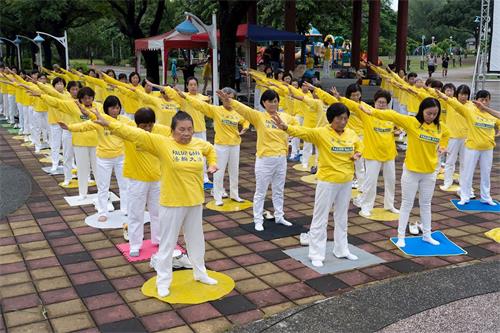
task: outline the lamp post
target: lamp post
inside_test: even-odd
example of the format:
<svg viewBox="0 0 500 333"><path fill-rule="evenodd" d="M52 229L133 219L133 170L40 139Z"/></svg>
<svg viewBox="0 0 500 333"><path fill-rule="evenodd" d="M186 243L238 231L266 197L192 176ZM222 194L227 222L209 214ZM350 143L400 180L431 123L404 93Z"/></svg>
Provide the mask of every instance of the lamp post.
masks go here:
<svg viewBox="0 0 500 333"><path fill-rule="evenodd" d="M206 32L207 32L212 50L212 81L213 87L212 96L214 105L218 105L218 97L216 92L219 88L218 67L218 55L217 36L216 15L214 12L212 15L212 24L208 25L204 24L202 20L195 15L188 12L183 13L187 16L186 20L177 26L176 29L179 33L192 34L197 33L198 28L193 23L189 21L189 17L201 28Z"/></svg>
<svg viewBox="0 0 500 333"><path fill-rule="evenodd" d="M38 35L33 39L30 38L26 36L20 35L16 35L17 38L23 38L35 44L38 48L38 66L41 67L42 65L42 52L41 43L45 40L39 35Z"/></svg>
<svg viewBox="0 0 500 333"><path fill-rule="evenodd" d="M4 40L9 42L13 44L17 49L17 54L18 66L20 70L22 66L21 61L20 48L19 44L22 42L18 39L20 38L16 38L15 40L10 40L6 38L2 37L0 37L0 40Z"/></svg>
<svg viewBox="0 0 500 333"><path fill-rule="evenodd" d="M451 36L449 37L450 41L450 47L449 52L451 56L452 53L453 38L452 36Z"/></svg>
<svg viewBox="0 0 500 333"><path fill-rule="evenodd" d="M422 35L421 40L422 38L421 55L421 60L420 69L423 70L424 68L424 56L425 40L425 35Z"/></svg>
<svg viewBox="0 0 500 333"><path fill-rule="evenodd" d="M43 32L37 31L35 32L39 35L44 35L52 38L59 42L61 44L62 44L65 49L65 57L66 69L69 69L69 51L67 33L65 29L64 34L62 37L56 37L50 34ZM43 39L41 36L39 37Z"/></svg>

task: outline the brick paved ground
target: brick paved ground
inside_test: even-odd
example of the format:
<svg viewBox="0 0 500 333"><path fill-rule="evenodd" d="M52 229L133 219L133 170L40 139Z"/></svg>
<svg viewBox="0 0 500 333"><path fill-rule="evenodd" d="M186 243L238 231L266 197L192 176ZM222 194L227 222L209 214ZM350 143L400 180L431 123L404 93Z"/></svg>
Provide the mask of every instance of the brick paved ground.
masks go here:
<svg viewBox="0 0 500 333"><path fill-rule="evenodd" d="M64 195L76 195L78 190L65 190L58 186L62 176L48 176L40 169L47 164L40 163L32 148L23 147L4 128L0 128L0 161L24 169L33 177L33 189L28 201L15 212L0 220L0 266L1 306L3 319L0 323L0 331L18 332L125 331L215 332L262 318L298 305L312 302L357 288L372 282L387 279L401 275L474 260L496 260L500 251L500 246L484 236L484 232L498 226L500 215L484 213L473 214L461 213L454 209L449 201L452 195L436 189L433 201L433 229L442 231L456 243L468 250L468 255L448 257L406 257L389 242L388 238L395 235L397 222L376 222L357 216L358 209L351 205L349 213L349 242L384 259L386 263L361 269L330 275L321 275L285 255L282 250L299 246L298 236L266 241L246 232L238 225L252 222L252 210L223 214L204 209L204 222L207 268L230 275L236 282L236 289L224 299L199 305L170 305L141 295L140 286L154 274L146 262L132 264L127 262L115 246L123 241L121 229L104 231L85 226L84 217L94 213L93 207L69 207L63 199ZM314 185L302 183L300 177L306 174L294 170L289 164L285 194L286 217L290 220L308 226L311 220L314 198ZM243 198L252 200L254 185L254 171L255 133L246 133L242 147L240 175L240 193ZM491 181L493 198L500 199L500 155L497 148ZM397 161L397 182L396 206L399 207L401 162L401 153ZM117 193L116 181L112 181L112 189ZM381 198L377 197L378 205L382 204ZM329 239L333 235L330 226Z"/></svg>

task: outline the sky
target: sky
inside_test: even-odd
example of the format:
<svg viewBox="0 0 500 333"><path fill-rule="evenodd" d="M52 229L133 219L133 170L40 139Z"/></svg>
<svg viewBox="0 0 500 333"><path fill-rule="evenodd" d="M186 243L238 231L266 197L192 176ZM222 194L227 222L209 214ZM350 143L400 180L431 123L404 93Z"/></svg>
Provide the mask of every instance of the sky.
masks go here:
<svg viewBox="0 0 500 333"><path fill-rule="evenodd" d="M398 5L398 0L391 0L391 8L395 11L397 11Z"/></svg>

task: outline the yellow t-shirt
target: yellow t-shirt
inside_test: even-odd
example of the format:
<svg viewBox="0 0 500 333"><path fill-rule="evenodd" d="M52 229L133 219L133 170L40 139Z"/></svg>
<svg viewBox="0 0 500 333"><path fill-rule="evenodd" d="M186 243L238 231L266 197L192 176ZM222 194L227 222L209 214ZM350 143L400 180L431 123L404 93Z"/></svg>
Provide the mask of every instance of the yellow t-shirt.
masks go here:
<svg viewBox="0 0 500 333"><path fill-rule="evenodd" d="M166 87L165 90L169 98L174 100L180 105L180 109L186 112L193 118L194 132L206 132L206 127L204 114L199 111L190 104L187 100L182 98L170 87ZM193 94L185 93L188 95L201 101L209 101L209 97L201 94L191 95Z"/></svg>
<svg viewBox="0 0 500 333"><path fill-rule="evenodd" d="M316 128L308 128L296 126L289 126L287 132L292 136L300 138L311 143L315 144L319 152L317 179L322 181L338 183L344 183L352 180L354 173L354 161L350 158L357 152L363 153L363 147L358 135L350 129L346 128L342 134L339 134L328 125L327 126Z"/></svg>
<svg viewBox="0 0 500 333"><path fill-rule="evenodd" d="M434 173L438 164L438 145L444 148L448 145L449 132L445 124L440 124L439 128L434 123L428 124L424 122L422 124L413 116L403 115L391 110L380 110L374 109L372 115L377 118L384 120L391 121L399 127L404 128L408 136L408 147L406 152L405 163L407 169L414 172L421 173Z"/></svg>
<svg viewBox="0 0 500 333"><path fill-rule="evenodd" d="M179 104L173 100L167 101L162 97L151 94L147 94L142 92L136 92L136 94L139 99L144 106L152 108L155 113L156 123L171 127L172 119L179 110Z"/></svg>
<svg viewBox="0 0 500 333"><path fill-rule="evenodd" d="M216 166L216 153L214 147L209 143L203 140L196 138L192 138L189 144L181 144L176 142L173 138L147 132L143 130L126 125L117 121L111 121L110 126L114 134L141 145L143 149L158 157L160 162L161 174L160 205L170 207L178 207L195 206L203 204L204 200L203 177L204 157L206 157L209 166Z"/></svg>
<svg viewBox="0 0 500 333"><path fill-rule="evenodd" d="M124 154L124 144L123 139L119 137L112 134L110 130L99 125L90 120L87 121L68 125L69 130L72 132L79 132L96 131L97 133L98 143L96 149L96 156L103 159L110 159L115 158ZM126 122L129 120L126 117L119 115L117 120L122 122Z"/></svg>
<svg viewBox="0 0 500 333"><path fill-rule="evenodd" d="M240 125L244 128L249 128L249 122L236 112L233 110L228 110L223 106L215 106L199 100L188 95L186 95L187 101L189 103L195 108L210 118L214 119L214 124L215 134L214 143L221 145L239 145L241 142L238 125Z"/></svg>
<svg viewBox="0 0 500 333"><path fill-rule="evenodd" d="M73 100L70 93L66 90L60 93L50 84L44 84L38 83L36 87L32 90L47 94L54 97L67 100ZM54 107L50 106L41 98L37 98L46 104L47 109L48 113L48 124L55 124L59 121L67 122L66 116L59 112Z"/></svg>
<svg viewBox="0 0 500 333"><path fill-rule="evenodd" d="M123 138L125 149L125 155L123 171L123 175L128 178L145 182L150 182L159 181L161 176L160 166L160 162L157 157L144 149L141 144L138 144ZM171 133L170 127L158 124L154 124L152 131L153 134L161 135L166 137L170 137ZM136 123L129 119L122 121L129 126L136 127Z"/></svg>
<svg viewBox="0 0 500 333"><path fill-rule="evenodd" d="M257 148L256 157L266 157L287 156L288 152L288 134L278 128L277 128L268 112L259 112L237 101L233 100L231 105L236 111L253 125L257 132ZM288 114L282 112L279 114L282 120L289 125L298 125L296 119Z"/></svg>
<svg viewBox="0 0 500 333"><path fill-rule="evenodd" d="M494 148L496 144L495 141L495 126L500 128L500 119L499 119L488 113L480 110L471 103L472 107L468 105L464 105L454 98L448 99L448 104L452 106L456 111L464 117L467 128L467 137L465 145L468 149L479 150L490 150Z"/></svg>
<svg viewBox="0 0 500 333"><path fill-rule="evenodd" d="M396 145L394 138L394 123L387 121L378 119L359 110L359 104L342 96L341 101L347 106L351 112L350 118L354 115L358 117L362 122L364 130L363 134L364 152L363 157L367 159L383 162L394 160L397 155ZM371 106L364 104L364 107L374 110ZM391 110L382 110L385 111L393 111Z"/></svg>
<svg viewBox="0 0 500 333"><path fill-rule="evenodd" d="M312 128L316 127L318 123L320 118L324 112L323 107L323 102L319 99L315 99L308 96L304 96L304 102L307 106L307 108L304 112L304 117L303 126L308 128Z"/></svg>

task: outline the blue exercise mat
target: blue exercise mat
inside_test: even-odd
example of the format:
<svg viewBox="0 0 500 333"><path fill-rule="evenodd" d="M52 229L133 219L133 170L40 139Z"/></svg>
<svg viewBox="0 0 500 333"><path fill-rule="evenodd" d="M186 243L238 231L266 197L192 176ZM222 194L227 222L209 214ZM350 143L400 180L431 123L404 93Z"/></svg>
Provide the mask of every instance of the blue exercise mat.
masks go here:
<svg viewBox="0 0 500 333"><path fill-rule="evenodd" d="M458 246L450 240L440 231L436 231L431 234L434 239L441 243L438 245L432 245L422 240L423 236L407 237L405 238L405 242L406 246L402 248L398 247L404 254L412 256L450 256L468 254L465 250ZM390 238L392 243L396 245L397 237Z"/></svg>
<svg viewBox="0 0 500 333"><path fill-rule="evenodd" d="M213 183L204 183L204 190L209 190L213 189Z"/></svg>
<svg viewBox="0 0 500 333"><path fill-rule="evenodd" d="M500 213L500 203L496 200L493 201L498 204L496 206L492 206L486 203L479 202L481 201L479 200L470 200L470 202L464 205L458 205L459 200L457 199L450 200L457 210L467 212L496 212Z"/></svg>

